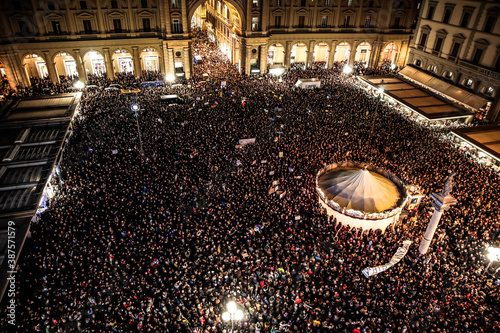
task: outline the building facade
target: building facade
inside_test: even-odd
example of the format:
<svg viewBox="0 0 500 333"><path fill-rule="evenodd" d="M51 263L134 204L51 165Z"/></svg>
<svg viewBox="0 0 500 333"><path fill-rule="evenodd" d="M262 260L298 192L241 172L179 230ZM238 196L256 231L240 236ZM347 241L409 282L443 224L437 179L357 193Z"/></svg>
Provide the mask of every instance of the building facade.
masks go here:
<svg viewBox="0 0 500 333"><path fill-rule="evenodd" d="M165 74L180 74L191 77L193 58L190 30L196 26L206 27L215 42L242 73L267 73L270 64L288 68L294 63L301 63L308 68L314 62L324 62L324 66L332 66L334 61L346 61L352 65L357 61L367 66L379 66L385 61L401 67L406 63L418 6L415 1L383 0L225 0L57 0L41 1L20 0L0 2L0 69L6 76L12 88L29 86L32 78L48 76L56 84L60 75L77 75L84 81L89 74L106 74L112 78L116 72L132 72L138 76L144 70L157 70Z"/></svg>
<svg viewBox="0 0 500 333"><path fill-rule="evenodd" d="M485 115L494 122L500 122L499 106L500 80L500 24L497 19L500 14L500 6L497 0L449 0L445 1L423 0L421 4L421 10L414 39L411 44L408 64L453 85L466 92L471 92L485 100L486 104L484 108Z"/></svg>

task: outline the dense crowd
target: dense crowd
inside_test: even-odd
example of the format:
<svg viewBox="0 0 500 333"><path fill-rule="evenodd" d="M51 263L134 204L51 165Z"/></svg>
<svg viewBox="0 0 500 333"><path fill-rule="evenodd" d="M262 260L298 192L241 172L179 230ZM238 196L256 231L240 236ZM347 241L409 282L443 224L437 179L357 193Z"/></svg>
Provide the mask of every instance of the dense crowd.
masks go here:
<svg viewBox="0 0 500 333"><path fill-rule="evenodd" d="M86 91L62 165L61 192L32 228L32 239L28 240L18 267L17 332L228 332L231 326L220 318L228 301L235 300L245 317L234 325L237 332L486 332L499 331L498 276L497 265L487 267L486 247L499 244L499 175L473 162L441 138L442 132L414 124L357 86L338 69L325 69L320 65L312 69L290 71L279 80L269 75L250 77L240 75L201 31L196 31L195 50L204 60L195 67L190 86L143 88L136 98L98 88ZM459 204L445 212L428 254L420 256L417 248L433 210L428 199L405 220L389 228L385 234L348 229L325 215L319 205L315 191L315 173L327 164L343 160L366 161L385 168L409 184L418 184L427 194L440 190L450 171L457 172L453 193ZM414 241L404 259L386 272L366 279L360 270L388 262L403 240ZM294 86L298 78L321 77L323 88L304 91ZM136 119L130 111L131 103L138 103L143 111L138 117L144 154L140 152ZM163 105L159 97L167 93L183 96L185 104ZM104 86L110 83L107 78L91 77L92 84ZM255 144L236 147L241 138L256 138ZM268 194L272 183L276 181L283 195ZM125 75L115 82L129 83ZM7 328L4 315L0 323Z"/></svg>

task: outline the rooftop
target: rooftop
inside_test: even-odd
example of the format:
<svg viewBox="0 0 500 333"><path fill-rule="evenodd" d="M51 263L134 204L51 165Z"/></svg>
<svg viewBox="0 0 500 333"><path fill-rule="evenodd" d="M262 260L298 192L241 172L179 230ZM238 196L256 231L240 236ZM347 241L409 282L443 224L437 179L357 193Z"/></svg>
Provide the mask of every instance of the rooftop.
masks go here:
<svg viewBox="0 0 500 333"><path fill-rule="evenodd" d="M459 107L454 103L428 90L421 88L414 84L401 78L392 76L364 76L358 78L376 89L383 88L385 94L389 96L413 110L425 119L429 121L444 120L462 118L468 118L474 114Z"/></svg>

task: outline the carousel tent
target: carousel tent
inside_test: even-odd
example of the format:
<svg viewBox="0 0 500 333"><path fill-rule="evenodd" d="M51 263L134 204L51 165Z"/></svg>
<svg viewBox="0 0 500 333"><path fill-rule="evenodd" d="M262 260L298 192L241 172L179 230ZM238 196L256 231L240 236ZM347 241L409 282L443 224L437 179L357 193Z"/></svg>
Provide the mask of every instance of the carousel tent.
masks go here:
<svg viewBox="0 0 500 333"><path fill-rule="evenodd" d="M352 163L342 165L333 164L320 171L317 177L317 190L321 204L327 210L328 214L333 216L342 223L356 228L385 230L388 225L398 220L402 208L407 198L406 190L400 180L383 169L377 169L371 166L356 165Z"/></svg>

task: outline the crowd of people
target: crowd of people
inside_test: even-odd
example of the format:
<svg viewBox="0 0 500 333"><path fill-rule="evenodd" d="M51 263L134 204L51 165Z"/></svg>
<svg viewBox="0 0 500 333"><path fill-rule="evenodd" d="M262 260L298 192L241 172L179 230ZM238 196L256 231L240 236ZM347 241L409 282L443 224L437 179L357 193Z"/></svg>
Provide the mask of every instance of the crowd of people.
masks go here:
<svg viewBox="0 0 500 333"><path fill-rule="evenodd" d="M499 244L499 176L486 167L478 165L441 138L440 130L418 126L360 88L338 68L293 70L280 79L267 75L251 77L241 75L200 29L195 34L195 51L203 57L188 85L142 88L136 98L101 89L88 90L82 97L81 109L61 165L62 177L53 180L61 185L60 193L31 229L32 238L27 241L18 266L17 332L229 332L231 324L221 320L228 301L235 301L245 316L234 324L234 332L499 332L498 265L487 267L486 248ZM457 174L452 194L459 202L444 214L428 254L419 256L418 245L433 211L427 198L411 215L414 221L405 220L391 227L383 234L379 231L362 232L343 226L322 212L315 190L315 175L324 165L345 160L361 161L384 167L408 184L418 184L426 194L440 190L451 170ZM387 263L404 239L414 241L404 259L389 270L366 279L361 269ZM294 87L298 78L321 77L322 89L304 90ZM164 105L159 96L166 93L182 95L185 104ZM103 87L110 83L106 77L90 77L90 83ZM238 140L255 137L255 143L239 147ZM133 102L143 110L137 118L130 111ZM272 183L278 184L281 195L268 191ZM127 75L113 82L126 83ZM5 315L0 321L7 328Z"/></svg>

